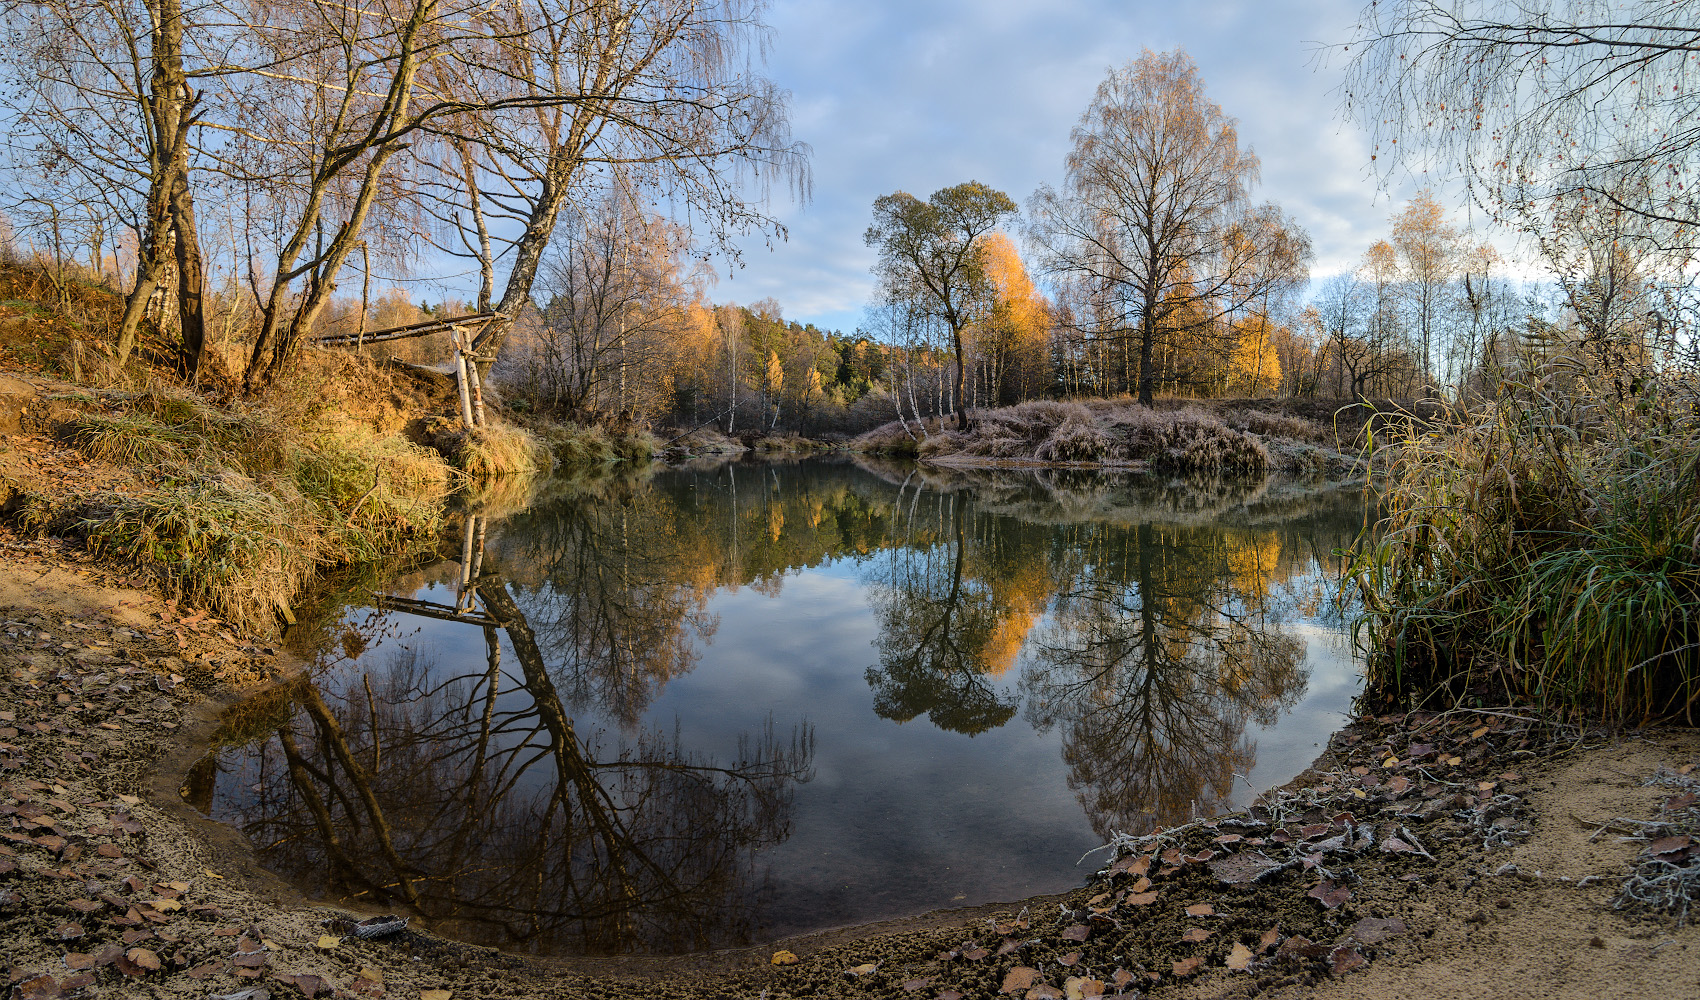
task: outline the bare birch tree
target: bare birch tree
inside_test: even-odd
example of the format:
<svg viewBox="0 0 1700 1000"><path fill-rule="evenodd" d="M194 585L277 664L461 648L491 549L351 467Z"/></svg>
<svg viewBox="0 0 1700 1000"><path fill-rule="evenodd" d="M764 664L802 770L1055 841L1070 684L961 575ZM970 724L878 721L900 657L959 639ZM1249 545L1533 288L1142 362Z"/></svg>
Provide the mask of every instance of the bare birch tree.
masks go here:
<svg viewBox="0 0 1700 1000"><path fill-rule="evenodd" d="M1137 59L1111 70L1075 129L1063 190L1043 186L1029 202L1030 232L1046 271L1057 279L1082 283L1091 299L1099 338L1132 339L1137 349L1137 394L1149 406L1162 376L1158 350L1178 332L1199 332L1262 296L1266 281L1292 281L1292 268L1271 266L1270 253L1291 251L1293 241L1256 241L1248 238L1260 231L1248 215L1248 188L1259 177L1257 156L1239 145L1235 120L1207 97L1196 64L1181 50L1162 54L1146 51Z"/></svg>

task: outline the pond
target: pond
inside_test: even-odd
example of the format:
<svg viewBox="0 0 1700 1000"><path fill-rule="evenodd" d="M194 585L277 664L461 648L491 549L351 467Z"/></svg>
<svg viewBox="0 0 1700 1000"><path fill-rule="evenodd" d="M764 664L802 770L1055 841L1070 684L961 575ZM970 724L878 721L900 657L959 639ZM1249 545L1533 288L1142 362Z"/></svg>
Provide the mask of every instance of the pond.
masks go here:
<svg viewBox="0 0 1700 1000"><path fill-rule="evenodd" d="M1045 470L964 472L822 459L662 469L642 479L565 483L513 516L469 519L458 554L342 599L319 618L307 675L234 708L185 787L191 803L246 834L265 864L326 902L423 914L437 931L480 943L548 954L670 953L742 944L814 929L1070 889L1104 857L1079 860L1117 832L1138 833L1241 803L1303 770L1349 710L1359 679L1337 598L1341 558L1366 520L1362 491Z"/></svg>

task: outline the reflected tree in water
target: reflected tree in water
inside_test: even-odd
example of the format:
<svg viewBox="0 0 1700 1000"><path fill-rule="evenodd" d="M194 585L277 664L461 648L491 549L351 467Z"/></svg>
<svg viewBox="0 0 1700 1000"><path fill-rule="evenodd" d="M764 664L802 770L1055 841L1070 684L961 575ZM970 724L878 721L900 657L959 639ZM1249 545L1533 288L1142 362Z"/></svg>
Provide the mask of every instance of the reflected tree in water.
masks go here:
<svg viewBox="0 0 1700 1000"><path fill-rule="evenodd" d="M676 733L644 732L611 748L578 732L528 623L488 558L476 588L484 613L443 612L483 627L489 654L481 669L454 672L407 653L392 656L378 676L302 679L287 689L289 704L268 709L275 736L255 762L256 790L236 820L259 845L268 865L299 875L323 872L334 892L380 905L406 904L449 932L483 942L592 953L690 950L746 942L755 931L761 884L753 853L789 836L794 786L810 777L812 733L804 726L783 742L772 725L740 743L737 759L725 765L682 750ZM506 632L520 668L518 677L503 669L498 630Z"/></svg>
<svg viewBox="0 0 1700 1000"><path fill-rule="evenodd" d="M923 518L914 511L922 496L918 493L907 517L913 546L894 545L887 550L884 562L871 578L871 602L881 630L876 641L881 663L867 671L866 680L873 691L875 713L901 723L924 713L939 728L973 736L1002 725L1016 714L1017 703L998 691L992 682L989 657L1005 612L986 583L963 575L966 556L964 499L954 494L928 494L929 517ZM924 525L929 519L939 529L930 533Z"/></svg>
<svg viewBox="0 0 1700 1000"><path fill-rule="evenodd" d="M1303 642L1277 628L1267 573L1261 572L1270 555L1256 546L1274 542L1245 532L1236 537L1218 528L1180 528L1141 524L1129 530L1099 525L1082 531L1075 547L1079 563L1021 680L1028 719L1038 729L1061 728L1071 784L1098 835L1145 832L1157 826L1219 811L1231 792L1236 773L1244 775L1255 762L1255 746L1244 734L1249 723L1270 723L1304 694Z"/></svg>
<svg viewBox="0 0 1700 1000"><path fill-rule="evenodd" d="M561 697L576 711L593 705L631 728L667 682L695 667L697 639L710 640L719 623L705 608L714 581L701 571L711 560L704 540L688 533L667 497L647 487L622 484L608 495L577 496L523 515L495 546L507 564L531 568L514 584Z"/></svg>

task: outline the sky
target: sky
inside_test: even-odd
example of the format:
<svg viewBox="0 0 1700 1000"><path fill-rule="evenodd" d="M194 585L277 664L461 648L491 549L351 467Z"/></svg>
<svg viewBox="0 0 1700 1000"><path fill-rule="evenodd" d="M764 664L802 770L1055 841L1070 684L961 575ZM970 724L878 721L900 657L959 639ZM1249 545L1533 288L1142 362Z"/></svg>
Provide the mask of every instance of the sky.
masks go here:
<svg viewBox="0 0 1700 1000"><path fill-rule="evenodd" d="M923 199L943 187L974 179L1007 193L1020 205L1043 183L1060 184L1070 133L1108 69L1149 50L1185 49L1199 66L1209 96L1239 121L1241 138L1262 160L1262 181L1251 196L1278 204L1309 231L1316 254L1313 279L1351 269L1371 243L1388 235L1389 219L1421 186L1410 179L1384 189L1370 173L1368 143L1355 126L1337 121L1343 60L1320 49L1349 40L1359 0L1160 2L1137 0L773 0L766 19L773 29L766 75L792 95L792 134L812 147L813 197L800 205L777 189L768 208L789 231L786 242L741 241L741 268L716 260L720 281L709 293L717 303L777 299L787 319L848 332L858 325L874 291L873 252L862 242L875 197L902 189ZM1459 205L1440 188L1443 203Z"/></svg>

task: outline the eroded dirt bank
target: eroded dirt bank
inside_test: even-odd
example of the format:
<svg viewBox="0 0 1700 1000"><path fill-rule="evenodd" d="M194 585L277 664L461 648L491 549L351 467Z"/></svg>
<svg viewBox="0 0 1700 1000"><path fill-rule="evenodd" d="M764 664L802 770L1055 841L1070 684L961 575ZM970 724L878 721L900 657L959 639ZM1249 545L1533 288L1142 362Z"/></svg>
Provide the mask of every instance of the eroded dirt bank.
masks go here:
<svg viewBox="0 0 1700 1000"><path fill-rule="evenodd" d="M1587 735L1540 726L1513 713L1363 720L1337 736L1311 773L1251 811L1150 837L1094 859L1111 871L1066 896L940 914L683 959L532 960L457 944L414 929L367 941L351 935L347 922L370 914L313 905L257 867L234 833L199 819L177 797L192 747L226 697L288 668L268 647L148 593L62 544L0 532L0 960L12 996L228 996L249 988L286 996L449 997L1032 997L1081 996L1664 997L1700 994L1700 933L1665 916L1611 907L1629 869L1655 849L1669 865L1692 865L1693 845L1631 821L1700 822L1700 740L1693 731ZM793 952L796 964L772 964L779 950Z"/></svg>

